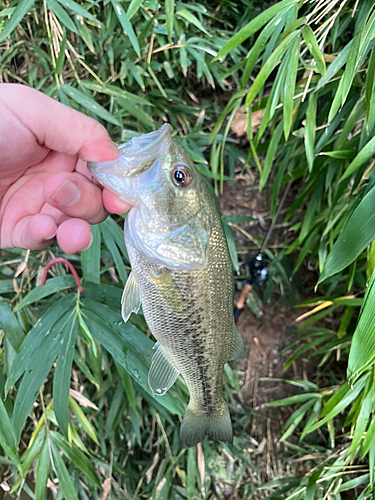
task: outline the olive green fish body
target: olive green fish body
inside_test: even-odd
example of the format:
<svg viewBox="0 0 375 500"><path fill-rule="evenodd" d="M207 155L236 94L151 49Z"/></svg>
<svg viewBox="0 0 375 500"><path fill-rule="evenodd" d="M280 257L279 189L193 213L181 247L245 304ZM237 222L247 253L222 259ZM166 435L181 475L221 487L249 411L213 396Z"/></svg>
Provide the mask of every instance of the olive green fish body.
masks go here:
<svg viewBox="0 0 375 500"><path fill-rule="evenodd" d="M125 320L142 305L144 315L150 330L157 342L149 373L149 384L155 395L164 395L181 373L190 394L190 400L181 425L180 438L185 447L194 446L206 436L226 442L232 443L232 429L228 409L222 395L223 369L227 361L242 358L245 354L242 340L234 324L233 311L233 284L232 265L220 216L205 182L186 153L170 136L170 129L164 126L160 131L140 137L138 143L127 145L123 160L127 164L122 170L110 164L89 165L90 169L103 185L134 205L125 221L125 239L132 270L123 294L123 316ZM137 164L137 153L143 160Z"/></svg>

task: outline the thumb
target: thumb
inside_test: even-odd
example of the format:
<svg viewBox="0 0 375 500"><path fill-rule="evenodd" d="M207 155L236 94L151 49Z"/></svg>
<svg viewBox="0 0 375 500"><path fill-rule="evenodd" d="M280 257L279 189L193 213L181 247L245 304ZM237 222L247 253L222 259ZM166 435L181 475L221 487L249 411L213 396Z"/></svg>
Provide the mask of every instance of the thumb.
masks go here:
<svg viewBox="0 0 375 500"><path fill-rule="evenodd" d="M2 84L2 97L12 103L12 110L28 130L33 133L39 145L55 151L71 155L78 155L83 161L103 161L116 159L119 154L117 149L111 140L105 128L93 119L48 97L40 92L19 84Z"/></svg>

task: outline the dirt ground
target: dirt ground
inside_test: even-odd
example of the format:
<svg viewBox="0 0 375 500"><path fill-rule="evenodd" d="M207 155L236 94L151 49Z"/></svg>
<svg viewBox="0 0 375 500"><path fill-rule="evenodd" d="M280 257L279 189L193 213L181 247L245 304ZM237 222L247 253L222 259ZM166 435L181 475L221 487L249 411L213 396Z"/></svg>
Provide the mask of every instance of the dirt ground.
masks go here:
<svg viewBox="0 0 375 500"><path fill-rule="evenodd" d="M287 296L283 302L279 294L274 293L270 304L263 304L263 315L258 319L246 305L238 321L237 326L244 340L247 356L241 363L242 393L245 402L257 410L258 417L267 416L268 419L275 420L274 430L276 435L280 427L280 415L276 415L274 409L264 407L265 403L286 397L294 393L296 389L284 382L277 382L261 381L263 377L277 378L308 379L307 374L311 368L307 359L300 358L284 373L283 368L288 356L281 352L293 338L293 331L296 327L295 320L303 311L292 309ZM261 194L250 173L236 177L235 187L226 182L223 193L218 197L222 215L243 215L250 216L255 219L244 224L237 223L231 226L236 235L236 244L239 248L239 260L257 252L257 243L263 240L271 223L271 218L269 214L270 195L265 189ZM283 222L283 214L293 202L294 196L290 191L269 242L269 248L275 249L284 245L287 228ZM302 291L303 299L313 295L313 287L315 283L315 276L306 276L307 269L303 280L307 287ZM240 295L236 292L235 299Z"/></svg>

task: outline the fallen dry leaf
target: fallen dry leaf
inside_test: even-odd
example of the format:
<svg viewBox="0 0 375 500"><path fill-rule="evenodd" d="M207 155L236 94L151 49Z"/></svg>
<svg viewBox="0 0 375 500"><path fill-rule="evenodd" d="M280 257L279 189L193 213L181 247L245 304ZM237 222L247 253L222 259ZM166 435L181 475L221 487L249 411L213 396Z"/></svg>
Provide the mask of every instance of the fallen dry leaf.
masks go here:
<svg viewBox="0 0 375 500"><path fill-rule="evenodd" d="M92 408L96 410L99 410L99 408L87 398L84 396L79 392L73 389L71 389L69 390L70 396L71 396L83 406Z"/></svg>

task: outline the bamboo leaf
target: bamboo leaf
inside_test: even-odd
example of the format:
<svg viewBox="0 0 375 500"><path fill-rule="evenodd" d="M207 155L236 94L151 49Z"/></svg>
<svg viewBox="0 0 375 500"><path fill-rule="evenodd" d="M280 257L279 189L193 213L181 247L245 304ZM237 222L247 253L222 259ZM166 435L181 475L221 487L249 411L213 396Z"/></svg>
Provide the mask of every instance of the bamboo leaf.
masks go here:
<svg viewBox="0 0 375 500"><path fill-rule="evenodd" d="M65 325L59 351L54 375L53 388L53 398L54 402L53 406L56 418L60 428L66 437L68 435L69 421L69 394L71 374L72 365L74 354L77 331L77 321L76 316L73 316L72 320Z"/></svg>
<svg viewBox="0 0 375 500"><path fill-rule="evenodd" d="M77 29L75 24L74 23L74 22L65 10L56 0L47 0L47 4L49 8L53 11L57 18L65 25L68 30L77 33Z"/></svg>
<svg viewBox="0 0 375 500"><path fill-rule="evenodd" d="M65 438L55 431L51 431L51 437L56 447L60 449L71 462L83 473L85 477L89 478L92 483L96 486L100 488L100 482L95 471L95 467L89 459L84 453L75 446L67 441Z"/></svg>
<svg viewBox="0 0 375 500"><path fill-rule="evenodd" d="M37 350L33 355L26 358L26 362L23 368L25 372L21 383L18 390L14 405L13 420L13 427L17 443L21 436L22 429L26 420L39 393L40 388L44 382L59 351L61 339L67 323L69 322L72 313L68 311L56 322L49 333L45 335Z"/></svg>
<svg viewBox="0 0 375 500"><path fill-rule="evenodd" d="M83 428L94 442L97 444L99 444L95 431L93 427L76 401L70 396L69 397L69 404L72 411Z"/></svg>
<svg viewBox="0 0 375 500"><path fill-rule="evenodd" d="M252 102L265 83L267 79L276 66L279 62L281 58L292 44L294 40L298 35L300 31L295 31L289 35L280 43L267 60L262 67L248 93L245 103L245 107L249 106Z"/></svg>
<svg viewBox="0 0 375 500"><path fill-rule="evenodd" d="M19 457L16 444L16 440L11 423L3 402L2 397L0 397L0 446L12 462L19 470L22 474L22 468Z"/></svg>
<svg viewBox="0 0 375 500"><path fill-rule="evenodd" d="M92 227L93 240L91 246L86 250L81 253L81 258L83 275L85 280L96 283L100 283L100 251L101 235L99 226L96 225Z"/></svg>
<svg viewBox="0 0 375 500"><path fill-rule="evenodd" d="M174 19L174 15L175 1L173 0L165 0L165 7L166 21L168 37L169 41L172 42L173 31Z"/></svg>
<svg viewBox="0 0 375 500"><path fill-rule="evenodd" d="M277 149L283 133L283 120L277 126L271 138L264 163L263 169L260 180L259 185L259 190L261 191L265 185L268 179L272 165L273 161L275 160L276 154Z"/></svg>
<svg viewBox="0 0 375 500"><path fill-rule="evenodd" d="M315 148L316 120L317 106L317 94L313 93L310 97L308 103L308 107L306 113L305 139L306 155L309 171L311 172L313 168L315 156L314 150Z"/></svg>
<svg viewBox="0 0 375 500"><path fill-rule="evenodd" d="M324 57L319 47L315 37L314 33L309 25L305 25L302 31L302 35L305 41L307 47L310 52L316 63L316 66L320 74L324 77L326 76L326 67Z"/></svg>
<svg viewBox="0 0 375 500"><path fill-rule="evenodd" d="M283 120L283 124L285 141L287 141L291 130L292 124L292 116L294 105L294 99L296 80L300 50L300 41L298 37L289 50L290 54L289 58L288 71L285 78L284 87L283 112L284 113Z"/></svg>
<svg viewBox="0 0 375 500"><path fill-rule="evenodd" d="M327 259L323 272L320 277L318 283L320 283L329 277L341 271L355 260L358 256L372 241L375 237L375 190L373 187L364 197L355 210L344 227L333 247Z"/></svg>
<svg viewBox="0 0 375 500"><path fill-rule="evenodd" d="M38 458L38 463L36 472L35 485L35 500L46 500L47 485L50 469L50 465L49 444L47 438L44 442Z"/></svg>
<svg viewBox="0 0 375 500"><path fill-rule="evenodd" d="M375 357L375 319L373 313L375 305L375 272L373 272L365 294L364 301L362 305L358 322L353 337L348 364L348 377L352 380L357 377L373 364Z"/></svg>
<svg viewBox="0 0 375 500"><path fill-rule="evenodd" d="M121 122L120 122L108 112L105 108L98 104L95 100L88 96L84 93L76 88L69 85L65 84L61 85L61 89L65 95L71 98L83 107L104 120L120 127L122 126Z"/></svg>
<svg viewBox="0 0 375 500"><path fill-rule="evenodd" d="M305 429L307 435L331 420L348 406L355 400L362 390L367 380L366 375L356 382L352 389L351 387L345 395L322 420L319 421L307 429Z"/></svg>
<svg viewBox="0 0 375 500"><path fill-rule="evenodd" d="M143 4L144 0L131 0L128 9L126 13L127 17L129 20L130 21L132 17L136 14L139 9L139 7Z"/></svg>
<svg viewBox="0 0 375 500"><path fill-rule="evenodd" d="M40 285L37 287L32 289L17 305L14 309L14 311L18 311L27 306L36 302L38 302L44 298L67 289L68 288L77 286L73 276L67 275L63 276L49 279L44 286ZM1 316L0 318L0 325L1 323Z"/></svg>
<svg viewBox="0 0 375 500"><path fill-rule="evenodd" d="M340 181L344 180L350 176L361 166L371 158L375 155L375 137L373 137L360 151L345 171L344 175L341 177Z"/></svg>
<svg viewBox="0 0 375 500"><path fill-rule="evenodd" d="M54 468L56 472L59 483L59 487L61 491L63 498L71 500L79 500L73 483L71 479L68 471L65 465L63 460L53 442L51 440L51 449L53 461Z"/></svg>
<svg viewBox="0 0 375 500"><path fill-rule="evenodd" d="M25 337L25 334L22 327L13 313L9 307L4 301L0 300L0 327L4 332L7 339L12 346L17 353Z"/></svg>
<svg viewBox="0 0 375 500"><path fill-rule="evenodd" d="M0 35L0 42L3 42L14 30L34 4L34 0L21 0L18 4L15 10L11 15L4 28Z"/></svg>
<svg viewBox="0 0 375 500"><path fill-rule="evenodd" d="M96 26L101 27L101 24L98 19L93 16L85 9L80 5L73 0L58 0L59 2L60 3L77 14L93 22Z"/></svg>
<svg viewBox="0 0 375 500"><path fill-rule="evenodd" d="M123 29L125 34L128 36L131 44L138 57L141 57L139 42L132 25L125 12L122 6L115 0L111 0L112 5Z"/></svg>
<svg viewBox="0 0 375 500"><path fill-rule="evenodd" d="M67 295L54 304L42 317L29 332L22 344L6 381L5 392L7 393L9 390L22 375L38 353L43 342L50 338L51 333L57 335L55 326L57 327L60 323L62 318L69 312L75 299L74 295Z"/></svg>
<svg viewBox="0 0 375 500"><path fill-rule="evenodd" d="M279 14L279 15L275 21L275 26L279 23L281 18L289 9L295 5L294 0L290 1L286 0L278 3L269 8L256 17L227 42L214 59L214 61L226 55L241 44L265 25L266 23Z"/></svg>

